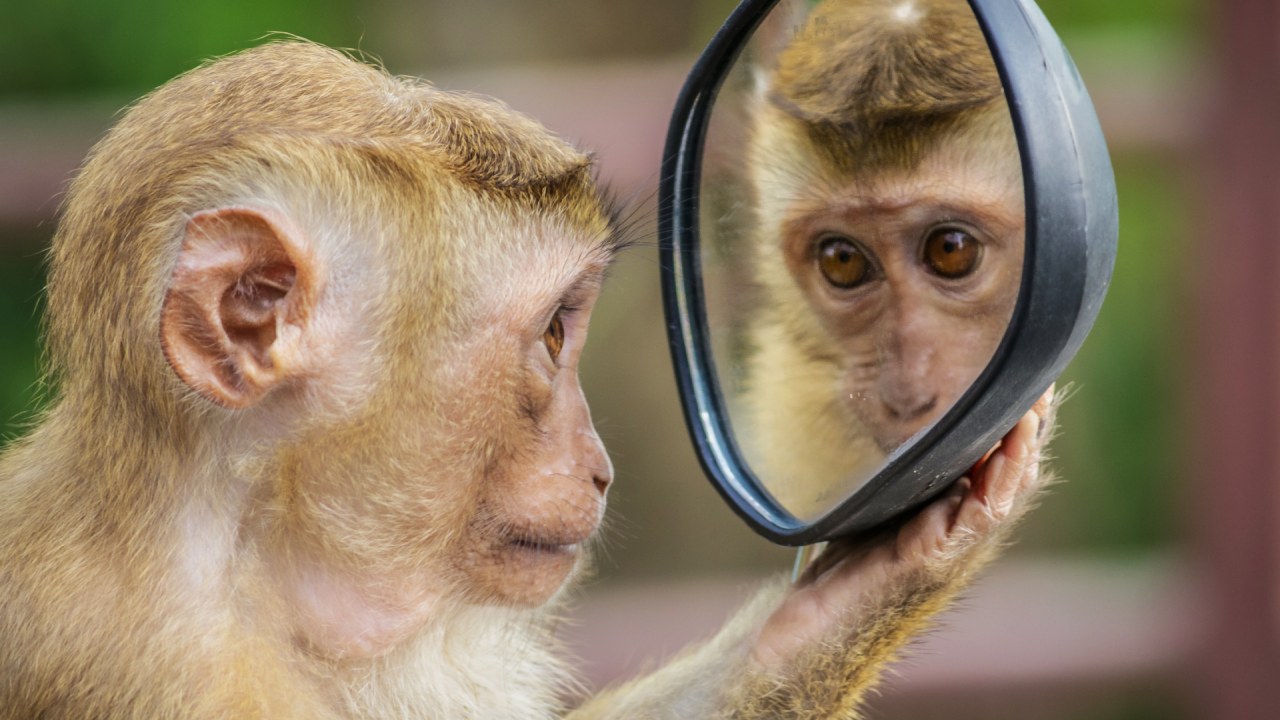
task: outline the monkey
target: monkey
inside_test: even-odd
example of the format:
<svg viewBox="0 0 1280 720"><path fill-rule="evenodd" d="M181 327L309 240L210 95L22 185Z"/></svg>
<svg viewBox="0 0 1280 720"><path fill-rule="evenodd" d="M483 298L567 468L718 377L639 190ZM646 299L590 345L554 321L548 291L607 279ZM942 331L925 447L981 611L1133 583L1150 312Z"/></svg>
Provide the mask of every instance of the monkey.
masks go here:
<svg viewBox="0 0 1280 720"><path fill-rule="evenodd" d="M575 682L554 636L566 592L585 565L614 475L576 377L591 311L610 263L625 245L588 156L496 101L447 92L303 41L280 41L214 60L171 81L133 105L92 150L69 188L50 252L45 337L51 401L29 431L0 454L0 718L452 718L763 717L789 702L789 688L816 686L837 669L849 692L803 696L832 717L866 688L896 646L923 622L903 607L942 603L979 554L993 548L1039 484L1038 455L1047 409L1030 413L966 480L907 524L851 551L825 553L799 585L767 587L712 640L651 674L568 709L565 699Z"/></svg>
<svg viewBox="0 0 1280 720"><path fill-rule="evenodd" d="M937 420L979 376L1003 338L1018 297L1024 249L1025 213L1018 146L996 67L972 11L964 0L827 0L817 5L766 72L752 109L744 173L752 196L748 268L763 297L749 321L743 401L748 439L743 445L784 505L809 517L856 490L894 451Z"/></svg>
<svg viewBox="0 0 1280 720"><path fill-rule="evenodd" d="M528 119L489 101L442 92L313 45L283 41L218 60L174 80L134 105L95 148L71 186L49 256L47 340L55 398L33 431L6 450L0 468L0 716L87 718L546 717L567 680L545 615L537 612L573 573L600 519L612 472L578 385L576 366L603 272L620 245L587 158Z"/></svg>

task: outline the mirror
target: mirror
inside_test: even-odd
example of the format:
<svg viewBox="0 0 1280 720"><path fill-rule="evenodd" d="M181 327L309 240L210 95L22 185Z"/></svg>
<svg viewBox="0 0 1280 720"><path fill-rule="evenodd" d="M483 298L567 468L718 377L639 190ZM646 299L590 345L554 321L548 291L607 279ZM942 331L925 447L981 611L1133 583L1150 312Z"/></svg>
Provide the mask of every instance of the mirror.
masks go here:
<svg viewBox="0 0 1280 720"><path fill-rule="evenodd" d="M872 527L938 494L992 446L1065 367L1096 315L1114 261L1116 225L1114 182L1096 117L1070 60L1033 3L1002 0L785 0L743 3L694 68L673 120L664 173L661 226L669 329L687 420L707 472L731 505L760 532L780 542L798 545Z"/></svg>
<svg viewBox="0 0 1280 720"><path fill-rule="evenodd" d="M746 461L775 502L800 520L815 520L848 498L884 467L886 459L944 414L985 369L1006 330L1017 300L1023 257L1025 216L1018 146L998 74L976 18L965 2L917 4L904 0L785 0L774 7L733 64L711 111L700 183L703 284L713 359L730 426Z"/></svg>

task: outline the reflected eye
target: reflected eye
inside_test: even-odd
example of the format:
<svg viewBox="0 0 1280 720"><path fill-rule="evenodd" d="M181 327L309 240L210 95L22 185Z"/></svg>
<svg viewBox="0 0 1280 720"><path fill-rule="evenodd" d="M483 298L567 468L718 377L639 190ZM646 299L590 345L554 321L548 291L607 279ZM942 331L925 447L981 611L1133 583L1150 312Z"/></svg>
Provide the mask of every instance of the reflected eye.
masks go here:
<svg viewBox="0 0 1280 720"><path fill-rule="evenodd" d="M933 272L944 278L955 279L971 274L976 268L981 254L981 243L970 234L962 230L954 228L940 228L930 233L925 242L924 251L924 261Z"/></svg>
<svg viewBox="0 0 1280 720"><path fill-rule="evenodd" d="M563 347L564 341L564 326L560 310L558 310L554 315L544 333L543 338L544 343L552 360L556 361Z"/></svg>
<svg viewBox="0 0 1280 720"><path fill-rule="evenodd" d="M872 265L870 260L860 247L845 237L829 237L822 242L818 249L817 264L826 281L838 288L849 289L862 284L872 277Z"/></svg>

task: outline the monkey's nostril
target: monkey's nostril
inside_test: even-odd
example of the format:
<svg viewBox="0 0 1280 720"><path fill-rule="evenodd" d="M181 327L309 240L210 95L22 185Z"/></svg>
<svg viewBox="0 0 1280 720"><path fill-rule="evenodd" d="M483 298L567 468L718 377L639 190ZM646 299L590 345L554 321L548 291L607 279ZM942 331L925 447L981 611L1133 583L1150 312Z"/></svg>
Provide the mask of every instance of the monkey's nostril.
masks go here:
<svg viewBox="0 0 1280 720"><path fill-rule="evenodd" d="M598 492L602 495L604 495L611 482L610 476L592 475L592 481Z"/></svg>

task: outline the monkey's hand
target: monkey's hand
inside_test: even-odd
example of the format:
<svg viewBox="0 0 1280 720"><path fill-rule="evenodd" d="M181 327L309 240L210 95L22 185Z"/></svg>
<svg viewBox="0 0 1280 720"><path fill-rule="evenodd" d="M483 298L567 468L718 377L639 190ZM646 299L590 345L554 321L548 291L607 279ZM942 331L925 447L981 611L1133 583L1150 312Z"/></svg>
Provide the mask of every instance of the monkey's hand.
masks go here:
<svg viewBox="0 0 1280 720"><path fill-rule="evenodd" d="M1055 406L1052 387L995 448L947 493L901 525L871 537L852 538L830 544L765 621L751 652L751 676L736 694L734 717L853 718L863 695L875 682L884 666L971 582L976 572L997 555L1014 524L1028 511L1037 492L1048 482L1039 469L1042 448L1052 425Z"/></svg>
<svg viewBox="0 0 1280 720"><path fill-rule="evenodd" d="M862 698L906 643L929 627L930 623L999 551L1013 526L1029 509L1036 492L1048 483L1039 468L1042 448L1050 434L1055 406L1052 388L996 447L945 495L903 523L869 537L851 538L830 544L794 586L767 588L742 610L709 643L693 648L652 674L596 696L570 715L573 720L670 720L694 717L763 720L822 718L856 719Z"/></svg>

